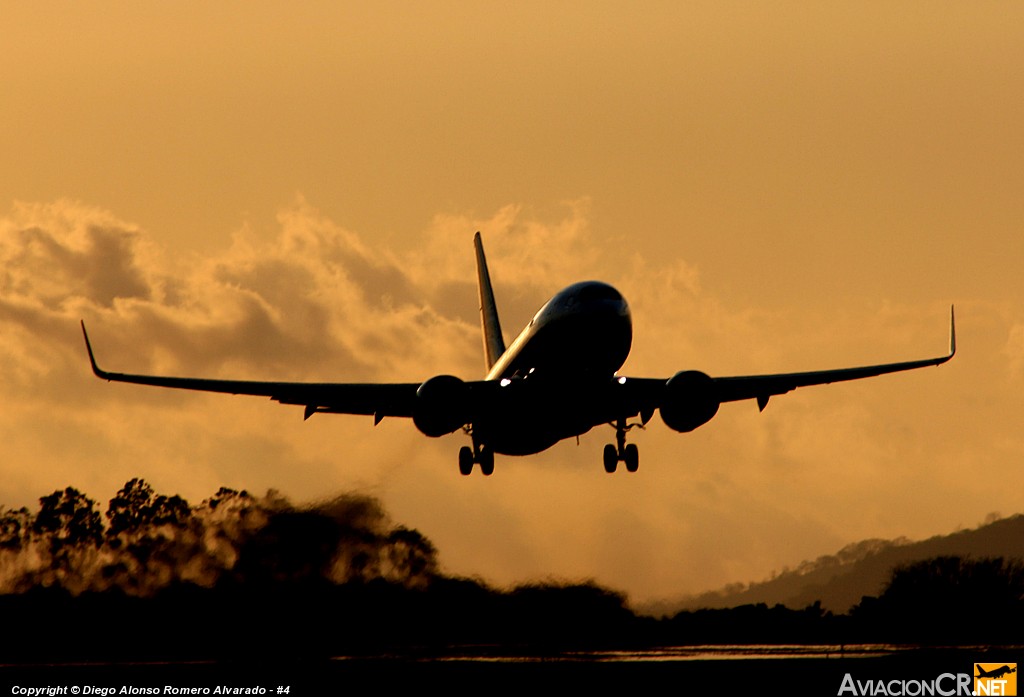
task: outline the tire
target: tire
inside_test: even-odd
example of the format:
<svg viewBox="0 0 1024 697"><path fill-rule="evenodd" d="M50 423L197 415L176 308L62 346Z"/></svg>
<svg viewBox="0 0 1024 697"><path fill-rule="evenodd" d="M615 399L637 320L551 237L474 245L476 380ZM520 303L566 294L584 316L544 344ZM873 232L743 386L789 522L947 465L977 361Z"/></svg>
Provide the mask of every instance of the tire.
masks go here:
<svg viewBox="0 0 1024 697"><path fill-rule="evenodd" d="M494 470L494 453L488 449L482 449L479 456L480 467L483 475L490 476Z"/></svg>
<svg viewBox="0 0 1024 697"><path fill-rule="evenodd" d="M639 461L638 447L634 444L627 444L624 450L623 457L627 471L632 472L630 473L638 471Z"/></svg>
<svg viewBox="0 0 1024 697"><path fill-rule="evenodd" d="M459 452L459 470L461 474L465 476L468 475L472 472L473 464L473 453L471 448L467 446L463 446Z"/></svg>
<svg viewBox="0 0 1024 697"><path fill-rule="evenodd" d="M608 443L604 448L603 455L603 462L605 471L610 474L615 472L618 464L618 455L615 446Z"/></svg>

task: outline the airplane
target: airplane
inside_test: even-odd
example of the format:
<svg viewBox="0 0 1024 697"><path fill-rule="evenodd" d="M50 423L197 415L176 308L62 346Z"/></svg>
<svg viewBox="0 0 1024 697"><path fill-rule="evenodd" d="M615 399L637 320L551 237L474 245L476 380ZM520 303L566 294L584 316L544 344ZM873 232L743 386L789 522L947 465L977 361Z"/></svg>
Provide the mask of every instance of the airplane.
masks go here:
<svg viewBox="0 0 1024 697"><path fill-rule="evenodd" d="M987 671L980 667L980 665L976 664L978 672L977 678L994 678L992 679L1000 678L1008 674L1016 673L1016 667L1011 668L1009 665L1004 665L991 671Z"/></svg>
<svg viewBox="0 0 1024 697"><path fill-rule="evenodd" d="M955 319L951 306L948 354L936 358L822 371L727 377L713 377L696 370L683 370L666 379L619 376L633 341L629 306L618 290L601 281L583 281L566 287L545 303L513 342L505 346L480 232L474 238L486 374L483 380L466 381L451 375L433 376L421 383L313 383L228 380L113 373L99 368L83 320L82 329L93 373L103 380L199 391L264 396L283 404L304 406L304 419L318 413L373 415L375 425L387 417L411 418L416 428L429 437L439 437L461 430L471 438L471 446L461 446L458 457L459 472L468 476L477 463L485 476L493 474L495 454L522 456L538 453L565 439L577 437L604 423L615 428L615 443L604 446L603 461L605 472L614 473L621 461L630 473L639 468L638 446L626 442L626 433L636 427L645 427L656 410L670 430L689 433L715 416L723 402L754 399L762 412L771 398L800 387L846 381L943 364L955 355Z"/></svg>

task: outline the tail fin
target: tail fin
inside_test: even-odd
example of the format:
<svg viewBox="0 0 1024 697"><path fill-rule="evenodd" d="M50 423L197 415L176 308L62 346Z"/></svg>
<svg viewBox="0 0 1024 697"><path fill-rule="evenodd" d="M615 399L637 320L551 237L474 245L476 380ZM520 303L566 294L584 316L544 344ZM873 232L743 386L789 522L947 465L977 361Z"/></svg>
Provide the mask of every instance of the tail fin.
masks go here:
<svg viewBox="0 0 1024 697"><path fill-rule="evenodd" d="M481 238L478 231L474 237L474 243L476 254L479 294L486 366L489 370L505 351L505 346Z"/></svg>

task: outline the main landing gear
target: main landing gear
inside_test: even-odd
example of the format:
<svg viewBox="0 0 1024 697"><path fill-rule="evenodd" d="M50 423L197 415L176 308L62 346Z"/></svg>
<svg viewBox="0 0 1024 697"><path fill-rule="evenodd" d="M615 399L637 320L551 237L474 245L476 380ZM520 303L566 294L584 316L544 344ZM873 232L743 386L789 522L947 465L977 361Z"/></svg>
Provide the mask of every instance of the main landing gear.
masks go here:
<svg viewBox="0 0 1024 697"><path fill-rule="evenodd" d="M626 444L626 432L639 424L627 424L625 418L619 418L614 425L616 432L616 445L608 444L604 447L603 456L604 469L608 473L615 473L619 461L624 463L627 470L632 473L638 470L639 462L638 447L634 444Z"/></svg>
<svg viewBox="0 0 1024 697"><path fill-rule="evenodd" d="M474 438L472 449L468 446L463 446L459 452L459 470L462 475L469 475L472 471L474 463L479 463L482 474L488 476L492 474L494 470L494 454L492 450L480 444Z"/></svg>

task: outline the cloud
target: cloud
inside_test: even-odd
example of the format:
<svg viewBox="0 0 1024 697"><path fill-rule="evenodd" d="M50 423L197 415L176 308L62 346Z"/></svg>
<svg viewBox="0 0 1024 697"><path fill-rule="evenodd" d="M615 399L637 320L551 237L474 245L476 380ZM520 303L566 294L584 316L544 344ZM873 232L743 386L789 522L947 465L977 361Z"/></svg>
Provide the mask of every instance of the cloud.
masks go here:
<svg viewBox="0 0 1024 697"><path fill-rule="evenodd" d="M296 375L315 371L329 372L350 380L366 380L386 374L410 360L408 346L418 346L415 365L429 365L468 351L459 348L474 329L461 320L449 318L422 301L421 282L444 280L420 274L419 283L389 257L370 252L356 235L324 219L302 202L280 214L281 234L268 242L256 242L239 233L230 247L210 259L174 259L156 249L139 230L109 214L63 200L47 206L20 206L3 224L4 283L0 295L0 317L37 339L55 339L56 326L84 317L94 328L104 358L131 363L140 370L210 371L223 376L230 370Z"/></svg>
<svg viewBox="0 0 1024 697"><path fill-rule="evenodd" d="M148 299L153 289L140 266L142 236L135 228L100 210L66 202L53 205L16 205L13 216L0 224L0 257L4 266L3 284L5 296L39 304L48 309L58 310L77 298L87 298L101 307L111 308L117 299Z"/></svg>

